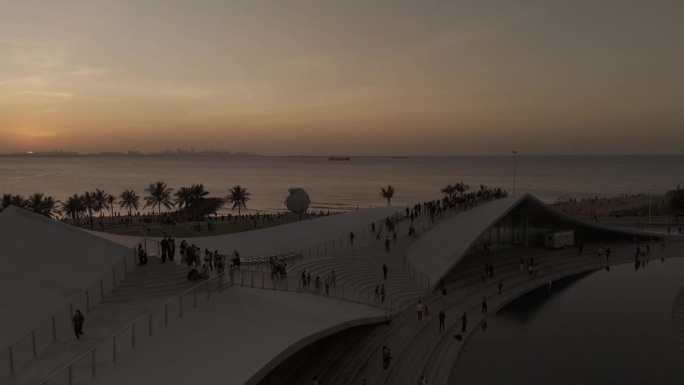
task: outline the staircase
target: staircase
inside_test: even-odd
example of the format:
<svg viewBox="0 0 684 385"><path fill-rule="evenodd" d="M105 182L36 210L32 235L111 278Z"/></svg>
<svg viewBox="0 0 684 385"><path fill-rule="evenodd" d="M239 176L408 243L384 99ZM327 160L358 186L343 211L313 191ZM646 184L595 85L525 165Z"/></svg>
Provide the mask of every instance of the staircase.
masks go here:
<svg viewBox="0 0 684 385"><path fill-rule="evenodd" d="M184 264L180 264L175 261L168 261L163 264L159 258L149 259L147 264L139 267L128 275L104 300L105 303L116 303L123 302L145 298L150 298L176 295L193 287L198 282L191 282L187 280L187 273L189 270Z"/></svg>

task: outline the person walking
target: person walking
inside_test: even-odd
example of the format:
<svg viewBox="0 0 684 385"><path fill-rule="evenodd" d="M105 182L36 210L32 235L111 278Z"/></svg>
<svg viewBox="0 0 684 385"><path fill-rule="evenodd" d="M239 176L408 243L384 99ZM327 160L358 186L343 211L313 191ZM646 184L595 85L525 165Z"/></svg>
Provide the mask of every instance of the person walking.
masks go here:
<svg viewBox="0 0 684 385"><path fill-rule="evenodd" d="M502 293L503 285L502 281L499 281L498 286L498 290L500 296Z"/></svg>
<svg viewBox="0 0 684 385"><path fill-rule="evenodd" d="M489 276L492 277L493 277L494 272L494 268L493 264L490 264L489 267Z"/></svg>
<svg viewBox="0 0 684 385"><path fill-rule="evenodd" d="M390 243L389 236L386 236L385 245L385 250L388 251L389 251Z"/></svg>
<svg viewBox="0 0 684 385"><path fill-rule="evenodd" d="M482 313L482 314L487 315L487 299L484 295L481 303Z"/></svg>
<svg viewBox="0 0 684 385"><path fill-rule="evenodd" d="M375 292L375 301L378 302L380 301L380 290L379 285L376 285Z"/></svg>
<svg viewBox="0 0 684 385"><path fill-rule="evenodd" d="M384 284L382 284L380 289L381 303L384 302L385 296L385 289Z"/></svg>
<svg viewBox="0 0 684 385"><path fill-rule="evenodd" d="M76 310L74 317L72 318L72 322L74 327L74 331L77 338L78 339L80 339L80 335L84 334L82 330L83 329L84 317L80 311L81 310Z"/></svg>
<svg viewBox="0 0 684 385"><path fill-rule="evenodd" d="M442 309L439 314L439 331L440 331L444 330L445 326L445 319L446 315L444 311L444 309Z"/></svg>
<svg viewBox="0 0 684 385"><path fill-rule="evenodd" d="M465 334L467 330L467 314L465 311L462 316L462 333Z"/></svg>
<svg viewBox="0 0 684 385"><path fill-rule="evenodd" d="M386 265L387 264L383 264L383 268L382 266L384 280L387 280L388 273L388 269Z"/></svg>
<svg viewBox="0 0 684 385"><path fill-rule="evenodd" d="M611 249L609 248L607 248L605 252L606 254L606 260L608 261L610 257L611 253Z"/></svg>
<svg viewBox="0 0 684 385"><path fill-rule="evenodd" d="M383 370L386 369L387 369L386 364L387 348L388 347L384 346L382 348L382 362Z"/></svg>
<svg viewBox="0 0 684 385"><path fill-rule="evenodd" d="M486 277L486 267L483 267L481 271L482 282L485 283Z"/></svg>
<svg viewBox="0 0 684 385"><path fill-rule="evenodd" d="M351 246L353 246L354 242L354 240L355 234L352 232L350 232L349 237Z"/></svg>
<svg viewBox="0 0 684 385"><path fill-rule="evenodd" d="M416 310L418 318L418 320L421 320L424 309L423 304L422 306L421 301L418 301L417 305L416 306Z"/></svg>
<svg viewBox="0 0 684 385"><path fill-rule="evenodd" d="M396 246L397 239L397 235L395 231L393 234L393 242Z"/></svg>
<svg viewBox="0 0 684 385"><path fill-rule="evenodd" d="M427 321L429 321L429 317L430 313L429 307L426 305L424 308L424 315Z"/></svg>

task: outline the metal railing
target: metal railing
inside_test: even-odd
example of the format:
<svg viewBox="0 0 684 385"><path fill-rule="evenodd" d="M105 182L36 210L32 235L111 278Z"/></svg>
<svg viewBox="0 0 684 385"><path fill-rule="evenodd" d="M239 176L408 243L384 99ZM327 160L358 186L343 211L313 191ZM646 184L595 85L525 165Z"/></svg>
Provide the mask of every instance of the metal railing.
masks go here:
<svg viewBox="0 0 684 385"><path fill-rule="evenodd" d="M314 280L308 285L304 285L301 278L293 276L279 277L277 274L252 270L232 270L231 282L237 286L270 290L305 293L309 293L339 300L377 307L385 310L385 315L389 320L395 314L404 310L409 303L398 303L390 296L385 296L384 302L380 297L376 298L374 291L365 291L343 286L329 285L327 292L323 280L318 290L315 286Z"/></svg>
<svg viewBox="0 0 684 385"><path fill-rule="evenodd" d="M206 302L210 300L212 293L222 293L225 288L233 285L232 277L234 269L230 269L191 288L137 319L89 350L59 369L38 384L43 385L84 383L86 379L94 377L105 366L116 362L119 355L124 352L142 345L160 330L169 326L171 319L182 318L187 311L196 308L202 301Z"/></svg>
<svg viewBox="0 0 684 385"><path fill-rule="evenodd" d="M126 278L127 274L137 267L137 254L135 248L118 261L108 268L102 276L92 284L82 293L42 322L0 352L0 361L9 363L4 374L14 372L18 366L36 356L64 334L73 335L72 319L76 310L80 310L84 313L88 313L104 301L105 297L122 281ZM154 248L156 241L146 239L142 241L145 248Z"/></svg>

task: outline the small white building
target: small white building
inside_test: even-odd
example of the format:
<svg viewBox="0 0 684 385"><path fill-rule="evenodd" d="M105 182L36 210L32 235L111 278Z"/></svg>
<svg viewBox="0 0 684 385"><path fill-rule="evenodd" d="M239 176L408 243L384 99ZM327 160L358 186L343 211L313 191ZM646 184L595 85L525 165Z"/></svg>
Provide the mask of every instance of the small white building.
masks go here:
<svg viewBox="0 0 684 385"><path fill-rule="evenodd" d="M564 248L569 247L574 245L574 231L551 231L546 233L545 238L545 246L549 248Z"/></svg>

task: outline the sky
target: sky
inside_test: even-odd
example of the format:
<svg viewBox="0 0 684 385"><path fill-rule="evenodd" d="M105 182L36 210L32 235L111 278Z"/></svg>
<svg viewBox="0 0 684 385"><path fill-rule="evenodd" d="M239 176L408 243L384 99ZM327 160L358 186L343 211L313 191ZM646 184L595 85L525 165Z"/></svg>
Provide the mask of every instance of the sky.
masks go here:
<svg viewBox="0 0 684 385"><path fill-rule="evenodd" d="M138 150L143 152L185 148L243 151L268 155L452 155L509 154L514 148L522 154L681 154L684 147L684 1L584 0L475 1L355 0L0 0L0 152L65 150L85 152Z"/></svg>

